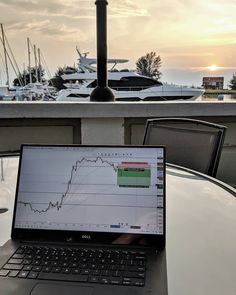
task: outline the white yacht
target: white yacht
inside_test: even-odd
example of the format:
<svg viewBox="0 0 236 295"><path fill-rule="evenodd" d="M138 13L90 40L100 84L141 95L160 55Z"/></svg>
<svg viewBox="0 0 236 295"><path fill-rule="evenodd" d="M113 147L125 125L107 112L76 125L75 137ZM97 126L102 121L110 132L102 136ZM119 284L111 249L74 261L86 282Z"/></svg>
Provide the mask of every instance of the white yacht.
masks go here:
<svg viewBox="0 0 236 295"><path fill-rule="evenodd" d="M56 92L55 87L51 86L47 84L43 84L39 82L35 82L33 83L29 83L26 85L22 87L17 91L17 95L19 100L25 100L23 99L30 100L39 100L44 99L45 96L49 97L53 97L53 94L54 96Z"/></svg>
<svg viewBox="0 0 236 295"><path fill-rule="evenodd" d="M56 88L47 84L43 84L39 82L35 82L33 83L29 83L26 85L22 87L17 86L9 89L8 86L0 86L0 100L9 101L15 101L13 100L21 101L28 100L26 101L37 100L50 100L48 99L56 100Z"/></svg>
<svg viewBox="0 0 236 295"><path fill-rule="evenodd" d="M181 86L166 84L164 84L150 77L140 75L133 71L123 70L119 71L114 69L116 64L121 63L128 62L128 60L120 59L108 59L108 63L113 63L114 65L108 73L108 86L113 90L116 100L121 101L159 101L182 100L195 100L204 93L204 89L192 88L185 86ZM66 81L64 85L68 88L60 91L57 97L57 101L89 101L91 93L97 84L97 77L96 68L91 65L96 63L96 59L87 57L88 52L83 55L77 50L79 54L78 72L70 74L66 74L62 75L62 79Z"/></svg>
<svg viewBox="0 0 236 295"><path fill-rule="evenodd" d="M0 100L11 100L12 98L12 96L9 91L8 86L4 85L1 85L0 88Z"/></svg>

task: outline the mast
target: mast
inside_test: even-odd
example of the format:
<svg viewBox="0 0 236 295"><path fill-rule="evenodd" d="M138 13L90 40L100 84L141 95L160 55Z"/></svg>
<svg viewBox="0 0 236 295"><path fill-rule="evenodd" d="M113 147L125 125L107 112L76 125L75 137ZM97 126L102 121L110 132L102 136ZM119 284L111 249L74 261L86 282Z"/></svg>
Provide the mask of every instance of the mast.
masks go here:
<svg viewBox="0 0 236 295"><path fill-rule="evenodd" d="M32 83L31 66L31 62L30 57L31 52L30 51L30 43L29 38L27 38L28 52L28 57L29 71L30 83Z"/></svg>
<svg viewBox="0 0 236 295"><path fill-rule="evenodd" d="M42 70L41 61L41 57L40 48L38 48L38 54L39 62L38 60L39 74L39 82L42 83Z"/></svg>
<svg viewBox="0 0 236 295"><path fill-rule="evenodd" d="M8 89L10 85L9 84L9 74L7 60L7 54L5 42L5 34L3 28L3 24L1 23L2 38L4 51L5 64L6 68L7 81L6 85L7 83Z"/></svg>
<svg viewBox="0 0 236 295"><path fill-rule="evenodd" d="M36 50L36 46L34 43L34 49L35 63L35 70L36 78L36 82L38 82L38 72L37 61Z"/></svg>
<svg viewBox="0 0 236 295"><path fill-rule="evenodd" d="M23 63L23 73L24 83L24 87L26 84L26 74L25 63Z"/></svg>

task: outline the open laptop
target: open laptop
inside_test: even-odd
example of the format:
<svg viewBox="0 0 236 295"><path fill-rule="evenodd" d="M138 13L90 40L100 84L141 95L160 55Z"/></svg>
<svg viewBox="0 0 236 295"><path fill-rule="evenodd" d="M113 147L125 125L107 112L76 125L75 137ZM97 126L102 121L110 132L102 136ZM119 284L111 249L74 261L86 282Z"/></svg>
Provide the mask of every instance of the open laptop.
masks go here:
<svg viewBox="0 0 236 295"><path fill-rule="evenodd" d="M167 294L167 281L165 247L165 209L165 148L160 146L96 146L74 145L22 145L21 152L13 218L11 239L0 249L0 295L46 295L51 294L82 295L110 294L114 295Z"/></svg>

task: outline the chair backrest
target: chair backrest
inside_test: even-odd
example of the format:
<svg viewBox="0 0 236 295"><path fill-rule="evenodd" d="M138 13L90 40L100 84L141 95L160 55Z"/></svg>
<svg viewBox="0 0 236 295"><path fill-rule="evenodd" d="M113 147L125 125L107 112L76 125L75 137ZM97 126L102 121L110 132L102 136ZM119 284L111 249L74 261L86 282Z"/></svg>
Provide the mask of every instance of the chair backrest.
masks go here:
<svg viewBox="0 0 236 295"><path fill-rule="evenodd" d="M219 162L224 141L225 133L227 128L224 126L203 121L191 119L179 118L164 118L160 119L151 119L147 120L143 143L145 145L165 145L166 147L167 162L186 167L209 175L215 177L216 175Z"/></svg>

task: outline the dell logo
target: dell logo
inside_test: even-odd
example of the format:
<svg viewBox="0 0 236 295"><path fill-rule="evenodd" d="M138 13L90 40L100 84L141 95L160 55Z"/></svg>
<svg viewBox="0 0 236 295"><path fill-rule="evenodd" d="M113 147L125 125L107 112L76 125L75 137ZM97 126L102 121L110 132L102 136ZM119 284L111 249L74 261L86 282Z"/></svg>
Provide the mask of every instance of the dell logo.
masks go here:
<svg viewBox="0 0 236 295"><path fill-rule="evenodd" d="M73 240L73 238L71 237L66 237L66 241L68 242L72 242Z"/></svg>
<svg viewBox="0 0 236 295"><path fill-rule="evenodd" d="M91 239L91 236L89 235L82 235L82 239Z"/></svg>

